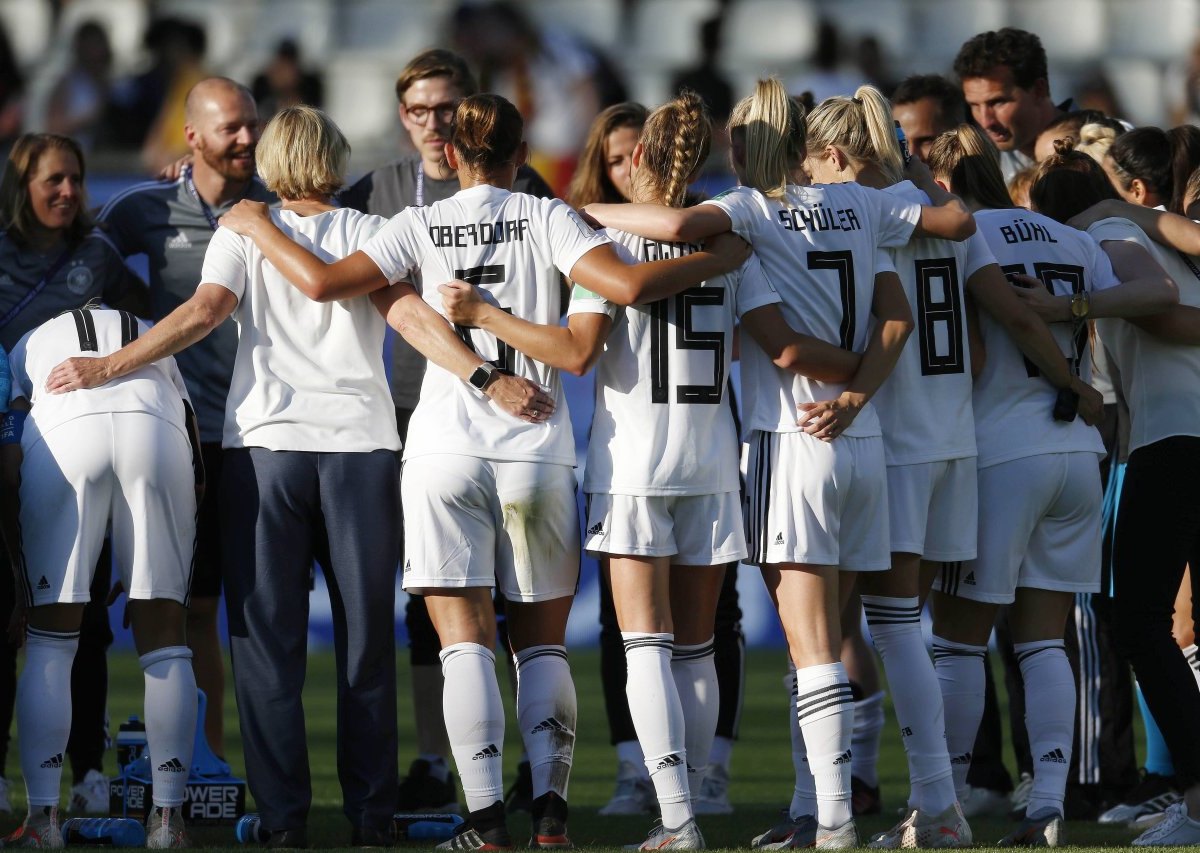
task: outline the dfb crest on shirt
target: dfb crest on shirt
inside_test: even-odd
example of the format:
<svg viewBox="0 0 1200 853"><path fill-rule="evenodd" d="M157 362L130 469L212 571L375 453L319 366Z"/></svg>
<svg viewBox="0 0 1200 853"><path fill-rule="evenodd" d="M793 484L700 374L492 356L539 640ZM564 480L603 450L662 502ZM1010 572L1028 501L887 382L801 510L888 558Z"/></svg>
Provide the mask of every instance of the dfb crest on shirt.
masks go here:
<svg viewBox="0 0 1200 853"><path fill-rule="evenodd" d="M93 281L93 275L90 269L85 265L78 263L69 268L67 275L67 286L69 291L73 294L79 296L85 295L91 288Z"/></svg>

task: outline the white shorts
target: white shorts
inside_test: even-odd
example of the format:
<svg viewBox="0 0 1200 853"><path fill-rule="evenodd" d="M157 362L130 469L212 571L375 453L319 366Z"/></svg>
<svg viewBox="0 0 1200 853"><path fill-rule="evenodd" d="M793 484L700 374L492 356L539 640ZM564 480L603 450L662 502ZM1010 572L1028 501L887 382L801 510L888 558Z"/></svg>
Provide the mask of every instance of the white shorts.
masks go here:
<svg viewBox="0 0 1200 853"><path fill-rule="evenodd" d="M59 425L26 451L21 470L20 502L21 544L28 605L87 602L94 571L111 518L113 560L130 599L168 599L187 604L195 546L196 493L191 445L181 429L155 416L142 413L103 413L81 417Z"/></svg>
<svg viewBox="0 0 1200 853"><path fill-rule="evenodd" d="M788 563L838 566L851 571L882 571L890 568L890 545L888 531L888 497L882 437L841 437L832 442L821 441L801 432L776 433L755 431L749 440L747 474L746 533L750 554L746 562L758 565Z"/></svg>
<svg viewBox="0 0 1200 853"><path fill-rule="evenodd" d="M887 467L888 499L891 548L893 552L918 554L931 561L960 561L973 559L977 554L978 485L976 457Z"/></svg>
<svg viewBox="0 0 1200 853"><path fill-rule="evenodd" d="M638 496L598 493L588 495L585 547L590 553L675 558L671 561L678 565L713 566L742 560L747 554L741 516L741 497L737 491L718 494L663 496Z"/></svg>
<svg viewBox="0 0 1200 853"><path fill-rule="evenodd" d="M945 594L988 603L1004 604L1013 602L1017 586L1067 592L1096 592L1100 589L1102 496L1097 455L1089 451L1037 455L979 469L979 541L977 558L966 563L946 563L934 587Z"/></svg>
<svg viewBox="0 0 1200 853"><path fill-rule="evenodd" d="M403 586L406 590L477 587L497 587L509 599L526 603L574 595L579 580L580 548L575 474L569 466L549 463L493 460L454 454L425 455L405 462L401 479L405 542Z"/></svg>

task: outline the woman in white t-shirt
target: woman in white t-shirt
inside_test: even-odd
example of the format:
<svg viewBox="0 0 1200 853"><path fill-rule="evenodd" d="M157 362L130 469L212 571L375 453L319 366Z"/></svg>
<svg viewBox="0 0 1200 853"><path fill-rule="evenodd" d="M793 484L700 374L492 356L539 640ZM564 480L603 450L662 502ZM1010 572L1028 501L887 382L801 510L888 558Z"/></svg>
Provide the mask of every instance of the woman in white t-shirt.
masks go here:
<svg viewBox="0 0 1200 853"><path fill-rule="evenodd" d="M856 845L858 836L850 813L849 745L853 705L848 681L838 658L840 645L838 569L883 570L888 567L886 488L878 420L868 401L890 371L913 324L900 284L878 247L902 245L915 233L963 239L974 229L964 206L933 187L941 207L925 207L855 185L808 187L800 166L807 153L804 114L776 80L760 81L755 94L739 103L730 122L734 167L744 185L694 208L679 210L643 205L589 205L588 212L605 224L658 239L693 240L730 229L751 242L767 276L781 294L784 315L792 328L863 356L851 382L822 381L783 371L757 345L743 347L744 426L749 434L746 523L752 561L759 564L782 619L797 676L797 721L804 733L810 777L804 772L787 821L754 839L755 845Z"/></svg>
<svg viewBox="0 0 1200 853"><path fill-rule="evenodd" d="M1069 386L1029 359L1009 334L988 314L979 315L979 341L986 355L973 392L979 472L979 540L976 560L944 565L933 596L937 668L947 709L947 741L952 756L970 751L983 707L983 654L999 606L1010 603L1009 619L1026 690L1026 723L1037 770L1026 816L1005 839L1010 844L1061 844L1064 791L1072 746L1076 686L1061 640L1074 594L1099 589L1101 496L1098 461L1105 451L1094 425L1102 416L1102 397L1089 385L1091 364L1085 319L1103 316L1131 316L1163 310L1177 297L1173 283L1143 249L1111 242L1101 244L1060 222L1063 204L1090 186L1107 186L1098 164L1083 154L1051 157L1040 166L1031 195L1035 208L1044 208L1055 217L1010 206L993 150L978 129L964 126L937 139L929 155L934 173L973 205L981 232L1019 296L1049 323L1071 373Z"/></svg>
<svg viewBox="0 0 1200 853"><path fill-rule="evenodd" d="M447 727L471 817L447 849L511 845L501 799L504 716L495 675L493 585L504 592L510 638L518 672L517 713L533 776L533 846L568 845L566 791L575 732L575 696L564 645L565 627L578 576L579 544L575 505L574 446L558 371L502 342L487 331L458 326L459 336L488 360L473 371L453 372L431 365L410 428L402 487L405 518L405 588L424 594L442 645ZM735 269L746 259L747 247L726 242L723 255L710 250L649 264L629 265L565 203L509 192L516 169L526 158L522 119L511 103L495 95L474 95L459 105L447 151L447 162L457 173L463 190L448 200L400 212L360 251L331 264L299 247L273 226L262 208L247 204L231 219L301 291L333 298L376 291L386 299L412 277L431 306L442 308L436 284L456 278L478 286L490 302L527 320L548 325L560 317L562 273L590 289L627 288L653 296ZM530 399L521 421L495 409L480 392L515 373L547 389L548 398Z"/></svg>

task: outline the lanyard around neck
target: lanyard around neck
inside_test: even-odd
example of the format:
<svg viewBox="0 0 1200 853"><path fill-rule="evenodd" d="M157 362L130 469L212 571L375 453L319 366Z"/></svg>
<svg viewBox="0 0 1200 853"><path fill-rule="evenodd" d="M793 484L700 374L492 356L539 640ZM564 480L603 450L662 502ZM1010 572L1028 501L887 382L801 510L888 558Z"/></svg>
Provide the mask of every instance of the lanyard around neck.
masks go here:
<svg viewBox="0 0 1200 853"><path fill-rule="evenodd" d="M194 182L192 174L192 168L190 165L184 168L184 182L187 189L200 208L212 231L216 231L219 226L217 218L212 211L210 207L199 194Z"/></svg>

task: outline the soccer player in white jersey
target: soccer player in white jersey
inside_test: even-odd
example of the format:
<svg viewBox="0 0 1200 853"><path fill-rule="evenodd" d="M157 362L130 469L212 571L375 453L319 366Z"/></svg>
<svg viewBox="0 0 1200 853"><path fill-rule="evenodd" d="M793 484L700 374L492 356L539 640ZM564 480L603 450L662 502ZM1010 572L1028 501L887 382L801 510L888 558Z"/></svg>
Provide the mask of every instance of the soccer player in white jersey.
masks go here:
<svg viewBox="0 0 1200 853"><path fill-rule="evenodd" d="M751 432L746 523L752 561L759 564L782 619L797 676L795 698L811 773L801 772L806 756L797 753L798 787L786 824L756 837L755 845L844 847L858 844L850 809L849 738L853 704L849 684L836 652L840 646L838 569L883 570L888 567L886 484L878 420L868 402L891 369L913 324L898 280L877 247L903 245L913 234L966 238L975 228L965 206L928 182L941 207L922 207L857 185L806 187L800 166L807 152L803 109L788 97L777 80L768 80L738 105L730 121L734 165L744 186L689 210L674 210L637 205L588 207L601 222L660 239L694 240L731 228L753 244L763 268L782 296L784 314L792 328L864 356L851 382L824 382L782 371L761 349L748 345L742 352L746 429Z"/></svg>
<svg viewBox="0 0 1200 853"><path fill-rule="evenodd" d="M162 848L188 845L181 813L196 727L197 691L184 629L193 561L197 492L202 486L198 433L181 375L170 357L150 364L109 386L86 394L59 396L46 391L49 371L69 355L98 359L117 350L146 330L129 312L84 308L63 313L23 336L10 355L13 411L0 442L20 442L4 447L5 485L20 482L19 535L9 545L27 606L26 661L18 687L17 710L21 760L30 809L23 825L3 842L6 847L63 847L57 812L64 751L71 725L70 676L84 605L106 529L111 523L114 557L126 592L139 660L144 672L147 735L152 756L153 808L147 819L147 847Z"/></svg>
<svg viewBox="0 0 1200 853"><path fill-rule="evenodd" d="M650 301L629 289L575 290L567 326L533 326L481 301L469 285L443 285L448 314L457 322L483 326L520 351L580 374L598 359L596 401L584 487L589 503L585 548L608 558L615 605L628 660L630 710L663 817L642 846L646 849L698 849L704 845L689 802L700 790L716 724L717 684L712 654L713 628L724 565L746 555L739 508L736 432L725 394L735 322L740 321L781 366L812 362L822 377L847 380L858 366L858 356L788 329L777 295L753 258L738 272ZM632 154L632 201L679 207L687 185L707 155L711 134L708 117L698 96L688 91L652 113ZM666 243L610 229L609 235L631 262L688 254L698 247L680 242Z"/></svg>
<svg viewBox="0 0 1200 853"><path fill-rule="evenodd" d="M578 527L575 509L574 448L558 373L479 330L461 329L458 334L489 361L462 377L434 367L427 372L411 426L402 489L405 518L405 588L424 594L442 645L447 730L471 815L461 832L444 845L449 849L495 849L512 845L503 814L501 764L504 718L494 671L494 615L490 588L499 585L509 602L510 638L518 672L517 714L533 774L533 846L567 846L566 797L575 730L575 695L564 644L566 620L578 578ZM261 206L247 205L229 223L250 237L297 288L333 298L378 290L412 277L428 303L440 309L442 297L434 285L457 278L479 285L498 306L534 322L551 323L560 316L560 272L593 289L617 280L654 290L712 277L740 266L748 250L729 243L723 255L708 250L656 263L629 266L564 203L509 192L516 168L527 158L522 119L511 103L495 95L474 95L460 103L446 154L464 189L450 199L401 212L363 249L332 265L307 252L272 225ZM496 411L480 394L501 376L515 373L546 387L551 400L530 399L520 420Z"/></svg>
<svg viewBox="0 0 1200 853"><path fill-rule="evenodd" d="M1104 246L1046 216L1010 206L992 149L978 129L965 126L935 142L930 159L936 174L975 206L980 229L1006 275L1032 292L1016 291L1034 306L1047 302L1061 321L1052 330L1077 382L1064 391L1054 387L994 320L983 314L979 319L985 361L973 395L979 472L979 542L976 560L945 565L934 591L935 658L946 707L958 709L947 717L947 742L952 756L969 752L978 728L983 699L983 654L998 607L1011 603L1010 620L1027 696L1026 724L1037 768L1026 816L1003 841L1007 844L1056 846L1062 842L1063 801L1074 726L1075 684L1064 650L1063 635L1074 593L1095 591L1099 584L1101 495L1098 462L1104 448L1094 425L1102 415L1102 399L1089 385L1090 355L1084 319L1099 316L1129 316L1163 310L1177 298L1175 286L1143 249L1109 243ZM1069 171L1050 172L1046 187L1059 187L1085 175ZM1098 170L1091 158L1075 155Z"/></svg>

